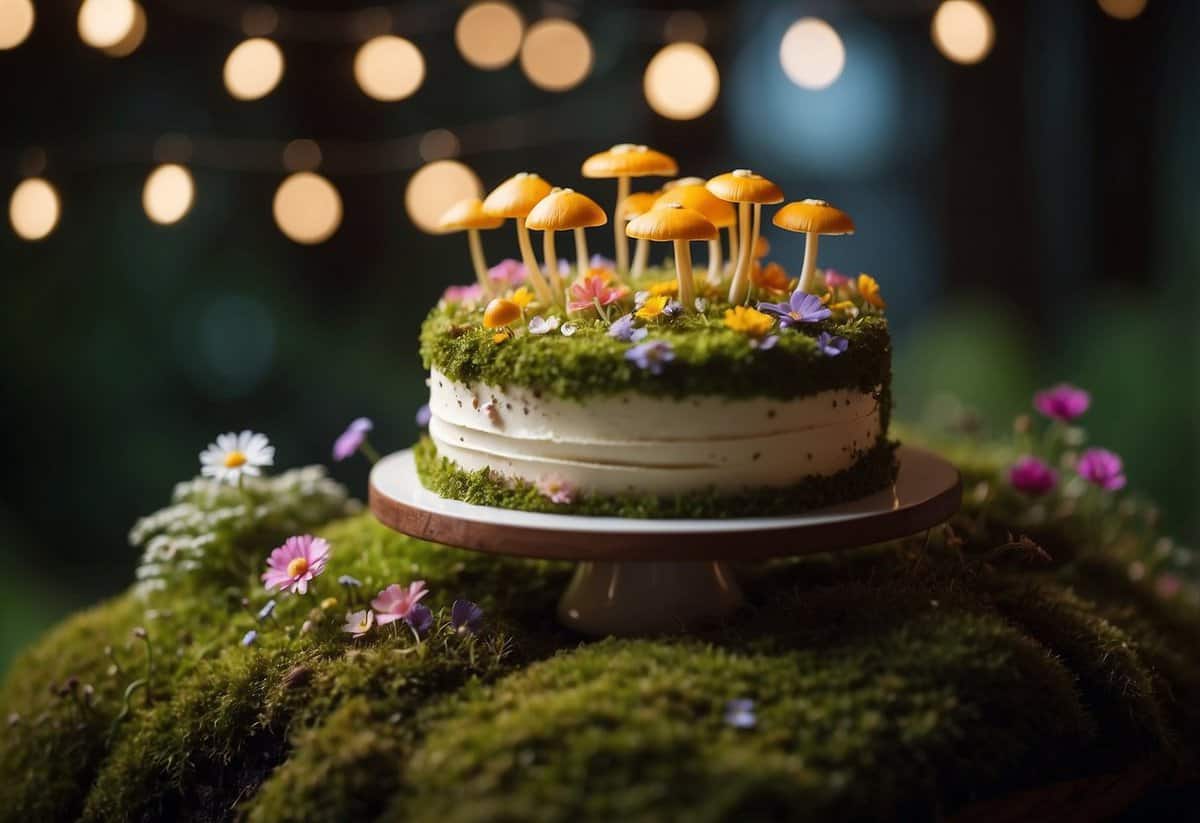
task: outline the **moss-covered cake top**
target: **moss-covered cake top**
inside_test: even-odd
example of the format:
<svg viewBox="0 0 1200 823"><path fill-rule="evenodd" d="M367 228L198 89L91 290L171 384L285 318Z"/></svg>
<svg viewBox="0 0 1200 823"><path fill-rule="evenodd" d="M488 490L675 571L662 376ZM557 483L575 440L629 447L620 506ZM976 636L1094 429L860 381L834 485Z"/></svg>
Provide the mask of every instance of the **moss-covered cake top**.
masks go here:
<svg viewBox="0 0 1200 823"><path fill-rule="evenodd" d="M568 399L629 391L662 396L705 395L790 398L850 387L871 393L890 383L891 341L873 280L856 281L821 277L816 294L790 295L785 278L774 291L762 279L752 306L730 306L713 290L704 290L689 313L675 297L676 286L664 270L653 270L629 286L620 285L601 265L571 288L595 291L590 306L566 313L542 307L522 285L506 290L506 296L489 301L475 288L452 288L431 312L422 326L420 351L425 365L457 381L529 387Z"/></svg>

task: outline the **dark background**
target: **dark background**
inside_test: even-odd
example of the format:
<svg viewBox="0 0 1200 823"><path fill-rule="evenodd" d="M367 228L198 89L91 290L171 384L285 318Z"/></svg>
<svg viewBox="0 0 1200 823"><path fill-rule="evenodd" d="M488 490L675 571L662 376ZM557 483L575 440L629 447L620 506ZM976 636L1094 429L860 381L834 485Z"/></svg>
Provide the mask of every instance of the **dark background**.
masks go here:
<svg viewBox="0 0 1200 823"><path fill-rule="evenodd" d="M678 157L682 173L704 176L747 165L780 182L790 199L823 196L854 215L859 234L822 243L822 263L880 279L896 336L897 414L903 422L941 422L965 409L978 416L983 434L1004 434L1038 386L1066 379L1092 389L1096 404L1086 420L1093 439L1124 454L1133 487L1163 503L1168 529L1186 542L1200 537L1197 291L1200 261L1200 3L1155 0L1133 21L1112 20L1093 0L989 0L996 47L978 66L955 65L936 51L928 32L935 3L894 0L696 3L723 85L715 108L697 120L675 123L652 113L642 94L642 73L676 4L517 3L528 24L546 15L571 17L589 33L596 56L589 78L561 95L533 88L516 64L492 73L469 67L454 48L453 25L465 4L434 0L404 4L391 27L424 52L427 80L413 97L393 104L374 101L357 89L350 66L359 41L280 40L288 65L281 85L262 101L235 102L220 80L225 56L241 38L238 3L151 2L148 38L132 56L115 60L79 42L75 3L37 3L37 24L25 44L0 54L0 191L11 192L39 146L64 203L61 223L49 238L33 244L0 226L0 423L0 662L64 612L126 587L137 555L124 538L134 519L167 503L173 483L197 472L196 454L219 432L250 427L271 435L280 468L327 460L331 442L350 418L366 414L377 421L376 444L386 450L410 444L425 386L414 339L422 315L447 285L472 279L463 239L422 234L404 212L404 188L421 161L405 138L439 127L462 133L462 159L490 187L517 170L536 170L555 183L576 186L610 206L613 186L577 175L583 157L617 142L645 142ZM317 138L330 160L361 159L357 174L323 169L341 192L346 217L327 243L301 247L280 234L270 209L284 167L228 141ZM829 90L810 92L789 83L778 62L779 41L791 21L815 14L835 25L846 47L846 71ZM197 203L177 226L156 226L142 212L141 191L159 137L170 132L193 137ZM798 269L801 238L770 231L774 259ZM362 495L367 467L356 460L332 471ZM490 259L517 251L509 231L484 237ZM350 4L292 2L287 9L345 10ZM593 250L611 254L610 233L592 233Z"/></svg>

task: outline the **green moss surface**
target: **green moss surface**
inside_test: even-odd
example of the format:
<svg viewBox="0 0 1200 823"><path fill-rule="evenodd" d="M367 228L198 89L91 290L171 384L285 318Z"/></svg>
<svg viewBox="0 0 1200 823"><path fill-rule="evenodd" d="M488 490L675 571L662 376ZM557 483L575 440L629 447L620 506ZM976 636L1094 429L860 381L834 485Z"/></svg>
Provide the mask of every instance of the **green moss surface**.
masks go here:
<svg viewBox="0 0 1200 823"><path fill-rule="evenodd" d="M227 546L219 547L221 575L189 575L186 584L130 593L66 620L23 653L1 686L0 820L363 820L599 820L926 819L978 808L974 804L1063 781L1148 767L1156 780L1196 780L1200 745L1200 667L1193 648L1200 622L1193 610L1157 599L1108 557L1102 535L1083 522L1059 524L1072 543L1072 561L1041 562L1018 543L997 545L987 536L1005 527L969 494L967 511L949 529L877 547L740 568L748 605L732 619L686 636L590 641L566 632L551 617L570 565L499 558L436 546L389 532L364 514L331 521L318 529L334 546L329 568L309 597L281 597L271 619L254 615L268 598L254 575L278 534L244 550L247 573L230 583ZM391 627L354 642L340 631L342 616L388 583L426 579L439 628L421 644ZM449 604L458 596L477 600L487 612L485 628L477 637L458 635L444 625ZM738 730L724 721L727 700L753 699L757 724ZM337 585L344 573L363 581L361 591ZM250 627L260 633L249 647L239 642ZM246 531L224 538L243 546Z"/></svg>

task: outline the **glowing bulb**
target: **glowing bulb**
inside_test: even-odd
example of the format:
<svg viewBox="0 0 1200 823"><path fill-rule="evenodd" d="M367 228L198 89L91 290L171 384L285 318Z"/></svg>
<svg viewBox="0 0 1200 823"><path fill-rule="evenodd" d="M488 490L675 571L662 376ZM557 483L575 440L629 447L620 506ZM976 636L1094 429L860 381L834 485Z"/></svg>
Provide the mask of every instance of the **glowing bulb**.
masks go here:
<svg viewBox="0 0 1200 823"><path fill-rule="evenodd" d="M397 101L412 95L422 84L425 74L425 64L421 53L414 44L404 38L388 35L372 38L361 46L356 55L354 63L354 72L357 83L365 94L379 101Z"/></svg>
<svg viewBox="0 0 1200 823"><path fill-rule="evenodd" d="M975 0L945 0L935 13L932 24L932 38L939 51L951 61L963 64L974 64L984 59L993 47L995 34L993 21L988 11Z"/></svg>
<svg viewBox="0 0 1200 823"><path fill-rule="evenodd" d="M1128 20L1137 17L1145 10L1148 0L1098 0L1100 8L1107 14L1115 19Z"/></svg>
<svg viewBox="0 0 1200 823"><path fill-rule="evenodd" d="M11 196L9 208L10 221L17 235L24 239L34 241L43 239L51 233L57 225L60 214L60 202L57 192L51 184L42 178L28 178L18 185Z"/></svg>
<svg viewBox="0 0 1200 823"><path fill-rule="evenodd" d="M293 241L302 244L316 244L327 240L339 227L342 217L342 202L337 190L326 178L311 172L297 172L285 179L275 194L273 209L275 219L282 232Z"/></svg>
<svg viewBox="0 0 1200 823"><path fill-rule="evenodd" d="M475 67L487 70L499 69L512 62L520 50L524 27L524 22L519 12L510 4L503 2L479 2L467 8L458 19L455 30L456 45L465 60Z"/></svg>
<svg viewBox="0 0 1200 823"><path fill-rule="evenodd" d="M114 46L126 37L135 24L136 10L133 0L84 0L78 12L77 24L80 37L87 45L101 49Z"/></svg>
<svg viewBox="0 0 1200 823"><path fill-rule="evenodd" d="M194 201L194 183L191 174L185 167L175 164L164 164L153 170L147 179L143 191L143 206L149 218L154 222L165 225L176 223L188 213Z"/></svg>
<svg viewBox="0 0 1200 823"><path fill-rule="evenodd" d="M593 55L591 43L586 33L575 23L562 19L544 19L530 27L521 48L520 59L522 70L534 85L546 90L559 92L569 90L583 81L591 70Z"/></svg>
<svg viewBox="0 0 1200 823"><path fill-rule="evenodd" d="M422 231L432 234L439 233L438 221L448 208L460 200L470 197L480 197L483 188L478 178L470 168L460 162L452 160L439 160L421 167L410 179L405 192L405 207L412 221Z"/></svg>
<svg viewBox="0 0 1200 823"><path fill-rule="evenodd" d="M31 0L0 0L0 50L12 49L24 42L32 30L35 20L35 11Z"/></svg>
<svg viewBox="0 0 1200 823"><path fill-rule="evenodd" d="M271 40L264 38L252 38L242 42L231 51L224 65L224 82L231 96L240 100L255 100L263 97L276 88L284 73L284 56L278 45Z"/></svg>
<svg viewBox="0 0 1200 823"><path fill-rule="evenodd" d="M821 90L833 84L842 73L845 63L845 49L840 37L831 25L821 19L809 17L797 20L787 30L780 44L780 60L785 73L793 83L803 88L814 90Z"/></svg>
<svg viewBox="0 0 1200 823"><path fill-rule="evenodd" d="M134 2L135 17L133 25L123 38L115 44L102 49L103 53L111 57L123 58L133 53L144 41L147 31L147 18L142 4Z"/></svg>
<svg viewBox="0 0 1200 823"><path fill-rule="evenodd" d="M662 116L677 120L689 120L701 116L711 108L717 98L720 87L719 72L713 59L703 47L689 42L677 42L663 47L650 61L644 75L644 92L649 105Z"/></svg>

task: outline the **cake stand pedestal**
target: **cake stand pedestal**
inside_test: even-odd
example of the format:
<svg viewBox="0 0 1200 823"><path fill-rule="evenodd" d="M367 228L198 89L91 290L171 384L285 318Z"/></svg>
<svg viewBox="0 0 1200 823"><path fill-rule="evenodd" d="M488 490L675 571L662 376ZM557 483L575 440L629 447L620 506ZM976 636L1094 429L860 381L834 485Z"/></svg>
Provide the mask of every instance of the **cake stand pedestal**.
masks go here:
<svg viewBox="0 0 1200 823"><path fill-rule="evenodd" d="M559 617L567 626L592 635L653 634L680 630L731 614L743 600L729 564L859 547L914 534L946 521L960 506L961 484L957 469L937 455L912 447L898 449L899 475L893 487L856 501L793 516L727 519L637 519L536 513L473 505L440 497L420 485L411 449L397 452L379 461L371 472L369 491L370 510L384 525L419 539L500 555L576 561L580 564L559 605Z"/></svg>

